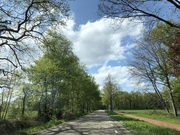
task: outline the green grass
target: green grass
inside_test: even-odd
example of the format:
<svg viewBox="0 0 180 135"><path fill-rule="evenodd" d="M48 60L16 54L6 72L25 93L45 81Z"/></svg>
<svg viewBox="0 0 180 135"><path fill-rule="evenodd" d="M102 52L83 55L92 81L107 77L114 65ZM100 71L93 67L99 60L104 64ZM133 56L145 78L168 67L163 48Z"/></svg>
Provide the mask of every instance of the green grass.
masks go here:
<svg viewBox="0 0 180 135"><path fill-rule="evenodd" d="M176 124L180 124L180 117L176 117L170 116L163 110L119 110L115 112L121 112L134 115L144 117L153 119L162 121L171 123Z"/></svg>
<svg viewBox="0 0 180 135"><path fill-rule="evenodd" d="M177 130L162 127L151 124L146 122L131 118L126 117L120 114L112 113L108 114L115 120L120 122L120 124L121 124L128 130L135 135L179 135L180 133L180 131L175 131Z"/></svg>

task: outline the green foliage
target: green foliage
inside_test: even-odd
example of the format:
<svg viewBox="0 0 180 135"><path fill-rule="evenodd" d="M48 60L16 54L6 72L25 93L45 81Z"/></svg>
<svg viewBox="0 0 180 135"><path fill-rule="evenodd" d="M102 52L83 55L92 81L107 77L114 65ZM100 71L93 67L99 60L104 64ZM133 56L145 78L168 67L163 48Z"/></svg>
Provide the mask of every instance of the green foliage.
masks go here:
<svg viewBox="0 0 180 135"><path fill-rule="evenodd" d="M39 101L38 112L39 116L43 116L46 119L50 119L55 116L56 117L61 118L69 114L73 115L77 113L86 111L90 111L96 108L97 104L95 103L99 101L99 94L98 87L93 78L86 73L84 67L80 65L79 60L76 55L72 51L72 47L71 42L64 37L64 36L49 30L47 37L44 41L43 47L44 49L44 54L39 60L35 61L35 65L29 69L30 73L29 77L32 82L32 84L38 86L36 90ZM42 93L39 96L38 93Z"/></svg>
<svg viewBox="0 0 180 135"><path fill-rule="evenodd" d="M180 77L178 77L172 80L173 89L173 92L176 97L180 97Z"/></svg>
<svg viewBox="0 0 180 135"><path fill-rule="evenodd" d="M102 104L108 107L107 109L110 109L112 111L114 107L115 101L116 96L117 98L119 91L120 93L121 88L117 86L117 85L114 78L109 74L106 79L105 82L105 84L102 90Z"/></svg>
<svg viewBox="0 0 180 135"><path fill-rule="evenodd" d="M164 56L167 55L166 57L168 57L166 62L168 63L171 69L171 74L177 77L180 75L179 65L180 61L180 56L179 52L180 46L179 47L180 39L180 34L179 36L180 29L175 27L170 27L172 26L165 24L161 23L157 25L155 29L152 30L151 35L151 40L155 42L159 42L165 45L166 46L166 50L163 51L166 52ZM178 26L180 26L180 24L175 24Z"/></svg>
<svg viewBox="0 0 180 135"><path fill-rule="evenodd" d="M71 119L90 111L97 109L100 105L100 93L93 77L87 74L84 67L80 63L78 57L74 54L72 50L72 46L71 42L62 35L52 31L49 31L43 43L43 47L44 53L42 57L35 61L33 65L28 69L24 79L18 83L17 96L11 103L10 110L8 114L8 118L14 118L14 117L18 119L23 118L20 122L21 127L17 126L16 129L22 129L27 128L26 123L27 125L25 118L30 115L32 119L36 118L36 122L48 123L42 126L36 127L27 132L39 130L45 128L51 127L52 125L62 123L57 119ZM26 130L21 131L17 133L21 134L27 134ZM24 80L26 80L26 84Z"/></svg>

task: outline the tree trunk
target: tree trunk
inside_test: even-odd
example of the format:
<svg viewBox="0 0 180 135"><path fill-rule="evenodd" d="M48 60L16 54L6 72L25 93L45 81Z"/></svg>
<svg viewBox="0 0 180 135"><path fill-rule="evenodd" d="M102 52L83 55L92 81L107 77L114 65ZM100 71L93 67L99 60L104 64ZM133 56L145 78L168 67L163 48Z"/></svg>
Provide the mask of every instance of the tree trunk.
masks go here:
<svg viewBox="0 0 180 135"><path fill-rule="evenodd" d="M22 111L22 116L24 116L25 110L25 106L26 96L25 94L23 98Z"/></svg>
<svg viewBox="0 0 180 135"><path fill-rule="evenodd" d="M27 94L27 89L23 88L24 97L21 99L23 100L22 105L22 114L20 115L24 116L25 110L25 105Z"/></svg>
<svg viewBox="0 0 180 135"><path fill-rule="evenodd" d="M112 94L110 94L110 111L113 111L113 103Z"/></svg>
<svg viewBox="0 0 180 135"><path fill-rule="evenodd" d="M172 91L173 91L168 77L166 74L166 79L167 85L169 89L169 92L168 90L171 102L171 104L173 111L174 116L177 117L178 116L177 109L175 104L174 97L172 93Z"/></svg>

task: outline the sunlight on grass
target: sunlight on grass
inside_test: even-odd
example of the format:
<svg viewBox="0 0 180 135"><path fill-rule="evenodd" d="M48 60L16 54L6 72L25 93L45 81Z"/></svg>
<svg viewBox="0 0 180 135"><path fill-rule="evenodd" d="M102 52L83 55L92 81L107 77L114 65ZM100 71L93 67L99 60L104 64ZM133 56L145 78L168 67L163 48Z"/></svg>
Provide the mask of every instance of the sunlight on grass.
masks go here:
<svg viewBox="0 0 180 135"><path fill-rule="evenodd" d="M119 114L118 115L114 113L113 115L111 112L110 116L115 120L120 122L120 124L121 124L126 128L131 131L134 135L179 135L180 133L180 132L172 129L162 127L151 124L150 124L146 122L131 118L129 118Z"/></svg>

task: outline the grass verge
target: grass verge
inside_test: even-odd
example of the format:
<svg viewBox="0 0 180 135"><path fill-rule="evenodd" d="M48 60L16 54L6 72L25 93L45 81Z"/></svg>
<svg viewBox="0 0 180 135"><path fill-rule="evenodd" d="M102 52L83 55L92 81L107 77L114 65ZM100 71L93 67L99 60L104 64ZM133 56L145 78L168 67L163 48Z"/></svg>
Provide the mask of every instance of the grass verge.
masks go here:
<svg viewBox="0 0 180 135"><path fill-rule="evenodd" d="M119 110L115 112L120 112L128 114L130 114L142 117L149 118L162 121L171 123L176 124L180 124L180 117L176 117L170 116L163 110Z"/></svg>
<svg viewBox="0 0 180 135"><path fill-rule="evenodd" d="M14 132L8 132L1 134L4 135L26 135L30 134L34 132L38 132L38 131L52 127L52 126L60 124L66 121L67 120L52 120L44 124L34 127L28 128L29 129L18 130Z"/></svg>
<svg viewBox="0 0 180 135"><path fill-rule="evenodd" d="M110 117L119 122L128 130L135 135L179 135L180 133L180 132L172 129L162 127L151 124L146 122L131 118L126 117L120 114L114 113L110 112L112 113L109 113Z"/></svg>
<svg viewBox="0 0 180 135"><path fill-rule="evenodd" d="M50 128L50 127L64 123L64 122L72 120L80 117L86 114L78 114L76 115L75 115L66 119L57 120L57 119L50 120L50 121L41 125L33 127L27 129L19 130L12 132L8 131L10 132L3 133L0 133L0 135L28 135L32 133L34 133L40 131L44 129Z"/></svg>

